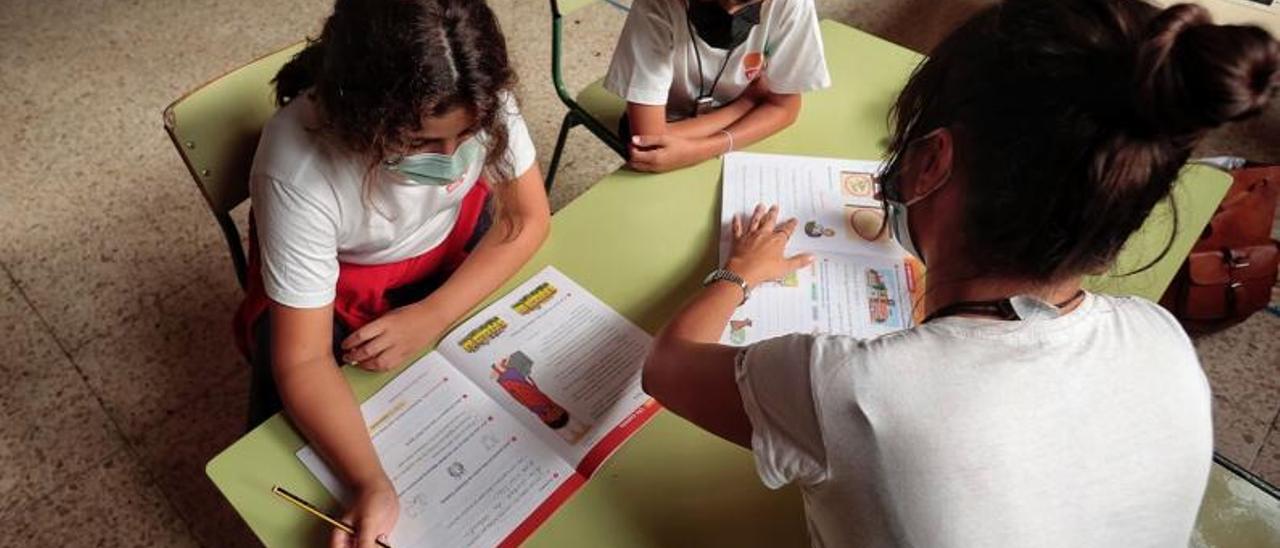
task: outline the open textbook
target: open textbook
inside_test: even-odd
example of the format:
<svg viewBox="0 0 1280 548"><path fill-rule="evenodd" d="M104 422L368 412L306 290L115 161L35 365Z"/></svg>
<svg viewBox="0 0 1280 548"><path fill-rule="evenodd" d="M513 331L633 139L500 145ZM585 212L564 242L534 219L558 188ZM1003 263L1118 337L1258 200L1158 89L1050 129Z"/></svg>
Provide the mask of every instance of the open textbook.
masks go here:
<svg viewBox="0 0 1280 548"><path fill-rule="evenodd" d="M589 478L597 467L656 412L659 406L640 390L640 370L651 337L552 267L548 267L509 294L490 305L441 340L436 350L413 363L361 406L375 449L400 498L401 514L390 540L393 546L432 547L510 546L518 544ZM348 492L309 445L298 451L298 458L339 500L348 501Z"/></svg>
<svg viewBox="0 0 1280 548"><path fill-rule="evenodd" d="M852 335L869 338L912 326L914 295L920 291L921 266L879 228L883 217L875 176L881 167L879 162L735 152L724 157L721 214L720 263L728 258L732 234L730 224L734 215L749 215L758 203L779 205L779 219L796 218L800 224L788 244L787 254L814 253L816 262L779 281L762 284L734 314L721 342L739 346L794 332Z"/></svg>

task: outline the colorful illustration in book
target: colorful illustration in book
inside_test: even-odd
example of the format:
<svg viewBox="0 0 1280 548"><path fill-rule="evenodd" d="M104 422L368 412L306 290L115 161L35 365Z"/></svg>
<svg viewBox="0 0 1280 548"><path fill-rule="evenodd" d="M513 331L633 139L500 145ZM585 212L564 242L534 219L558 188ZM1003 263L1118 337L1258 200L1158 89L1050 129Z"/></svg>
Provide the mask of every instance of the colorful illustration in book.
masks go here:
<svg viewBox="0 0 1280 548"><path fill-rule="evenodd" d="M459 342L459 346L467 353L474 353L500 335L507 329L508 325L501 317L494 316L469 332L466 337Z"/></svg>
<svg viewBox="0 0 1280 548"><path fill-rule="evenodd" d="M866 199L873 198L875 191L874 177L870 173L850 172L841 172L840 176L841 184L841 193L846 198L859 198Z"/></svg>
<svg viewBox="0 0 1280 548"><path fill-rule="evenodd" d="M761 286L774 287L794 288L799 286L799 280L798 271L792 271L780 279L772 280L768 280L761 283Z"/></svg>
<svg viewBox="0 0 1280 548"><path fill-rule="evenodd" d="M870 242L882 241L889 237L889 232L883 224L884 218L883 210L876 208L846 206L845 211L847 223L850 229L849 234L849 239L858 239Z"/></svg>
<svg viewBox="0 0 1280 548"><path fill-rule="evenodd" d="M586 426L570 417L570 413L538 388L532 376L534 362L520 350L491 365L492 377L510 396L537 416L543 424L550 428L571 444L577 442L586 431Z"/></svg>
<svg viewBox="0 0 1280 548"><path fill-rule="evenodd" d="M893 293L891 273L885 273L869 267L866 271L867 300L870 319L875 325L898 324L898 304L894 298Z"/></svg>
<svg viewBox="0 0 1280 548"><path fill-rule="evenodd" d="M734 344L742 344L746 341L747 335L747 328L752 327L754 322L749 318L738 320L730 320L730 341Z"/></svg>
<svg viewBox="0 0 1280 548"><path fill-rule="evenodd" d="M825 227L815 220L812 220L805 223L804 227L804 231L806 235L813 238L826 237L831 237L835 235L834 229L827 227Z"/></svg>
<svg viewBox="0 0 1280 548"><path fill-rule="evenodd" d="M531 291L524 295L511 306L517 313L523 316L537 310L558 293L558 289L547 281L540 284Z"/></svg>

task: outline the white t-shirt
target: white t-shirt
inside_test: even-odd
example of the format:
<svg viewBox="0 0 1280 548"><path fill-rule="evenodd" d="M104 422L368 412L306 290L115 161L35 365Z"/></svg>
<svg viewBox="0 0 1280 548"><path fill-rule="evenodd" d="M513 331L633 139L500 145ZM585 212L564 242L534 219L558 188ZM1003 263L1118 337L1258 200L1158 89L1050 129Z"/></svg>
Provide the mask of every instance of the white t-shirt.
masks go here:
<svg viewBox="0 0 1280 548"><path fill-rule="evenodd" d="M370 160L333 144L317 131L317 105L307 94L303 94L279 110L263 129L252 167L250 185L265 293L270 299L290 307L315 308L333 302L340 262L358 264L386 264L419 256L440 244L454 227L462 200L483 173L483 158L477 161L459 181L445 187L417 185L405 181L403 176L379 168L365 185ZM513 96L504 97L509 138L509 162L517 175L526 172L535 162L535 149ZM485 133L472 137L484 141Z"/></svg>
<svg viewBox="0 0 1280 548"><path fill-rule="evenodd" d="M605 88L630 102L647 105L667 105L667 117L672 120L692 116L700 88L709 92L722 66L726 68L714 90L715 107L726 104L740 96L758 76L763 75L771 92L783 94L796 94L831 86L813 0L765 0L761 10L761 21L751 31L745 42L731 51L714 49L690 32L687 16L687 0L634 0L618 42L604 84ZM700 78L697 55L701 55L702 73Z"/></svg>
<svg viewBox="0 0 1280 548"><path fill-rule="evenodd" d="M753 426L752 447L760 477L771 489L794 482L802 489L813 546L1034 547L1186 547L1207 482L1212 455L1211 393L1190 341L1174 319L1156 305L1142 299L1089 295L1076 310L1059 317L1013 321L952 317L868 341L832 336L790 335L756 344L740 356L737 373L744 406Z"/></svg>

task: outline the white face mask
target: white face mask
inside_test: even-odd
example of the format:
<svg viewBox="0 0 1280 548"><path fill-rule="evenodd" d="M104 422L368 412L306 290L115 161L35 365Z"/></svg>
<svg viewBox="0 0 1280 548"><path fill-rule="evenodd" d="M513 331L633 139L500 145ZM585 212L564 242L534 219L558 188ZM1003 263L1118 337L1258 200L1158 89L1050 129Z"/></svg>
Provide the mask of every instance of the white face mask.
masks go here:
<svg viewBox="0 0 1280 548"><path fill-rule="evenodd" d="M928 197L949 182L951 173L949 168L943 180L924 193L905 201L902 200L899 183L895 175L892 180L883 180L881 186L882 197L886 210L886 218L893 237L906 251L924 263L925 259L920 251L916 246L911 236L908 218L909 207ZM936 130L912 142L913 143L930 138L940 130Z"/></svg>

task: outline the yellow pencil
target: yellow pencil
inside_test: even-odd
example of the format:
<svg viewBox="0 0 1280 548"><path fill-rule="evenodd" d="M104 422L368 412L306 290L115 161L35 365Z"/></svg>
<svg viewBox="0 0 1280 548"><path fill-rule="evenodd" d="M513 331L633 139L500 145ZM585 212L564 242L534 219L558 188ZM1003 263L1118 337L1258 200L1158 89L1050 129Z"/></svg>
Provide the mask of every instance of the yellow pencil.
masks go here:
<svg viewBox="0 0 1280 548"><path fill-rule="evenodd" d="M353 527L327 514L308 502L277 485L273 485L272 492L276 495L291 503L301 509L330 524L331 526L354 536L356 533ZM389 545L377 539L376 543L383 548L391 548Z"/></svg>

